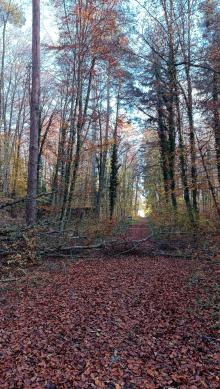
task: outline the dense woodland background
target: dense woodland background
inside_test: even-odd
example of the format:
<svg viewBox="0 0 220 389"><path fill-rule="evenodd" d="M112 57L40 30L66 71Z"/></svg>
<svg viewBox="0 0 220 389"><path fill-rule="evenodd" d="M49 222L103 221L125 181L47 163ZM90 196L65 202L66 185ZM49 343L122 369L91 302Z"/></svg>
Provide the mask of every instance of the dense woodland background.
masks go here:
<svg viewBox="0 0 220 389"><path fill-rule="evenodd" d="M141 212L150 215L154 225L183 230L194 229L198 227L217 228L220 212L220 11L218 0L150 0L146 1L94 0L50 0L46 13L52 15L51 24L46 27L56 39L52 40L41 36L40 92L35 102L31 94L33 75L32 60L35 65L31 47L30 32L27 26L30 16L27 5L11 0L0 0L0 31L1 35L0 56L0 182L1 210L3 223L23 223L25 219L25 204L30 201L28 166L29 148L37 150L37 158L31 160L36 174L32 179L32 201L37 201L38 215L26 216L28 224L43 221L54 224L61 230L65 229L68 223L73 223L77 229L83 223L108 225L109 220L118 221ZM31 110L37 115L37 134L30 139L30 130L33 126L30 116ZM19 201L12 208L7 205Z"/></svg>

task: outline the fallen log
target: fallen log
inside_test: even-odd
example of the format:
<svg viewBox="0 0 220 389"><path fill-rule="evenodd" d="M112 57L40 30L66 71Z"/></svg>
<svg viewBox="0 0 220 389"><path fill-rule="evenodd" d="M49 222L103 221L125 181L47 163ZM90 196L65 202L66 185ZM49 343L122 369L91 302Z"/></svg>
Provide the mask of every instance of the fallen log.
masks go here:
<svg viewBox="0 0 220 389"><path fill-rule="evenodd" d="M131 251L139 245L140 243L145 242L152 238L153 234L151 234L151 235L143 239L130 241L124 241L126 240L121 241L113 240L109 241L105 241L101 243L87 246L70 246L64 247L63 245L57 246L59 247L49 248L41 251L38 253L42 256L54 254L55 255L61 253L78 251L83 250L94 250L109 249L112 243L113 244L122 245L126 244L130 244L135 245L127 250L118 253L114 253L111 255L120 255L125 253Z"/></svg>

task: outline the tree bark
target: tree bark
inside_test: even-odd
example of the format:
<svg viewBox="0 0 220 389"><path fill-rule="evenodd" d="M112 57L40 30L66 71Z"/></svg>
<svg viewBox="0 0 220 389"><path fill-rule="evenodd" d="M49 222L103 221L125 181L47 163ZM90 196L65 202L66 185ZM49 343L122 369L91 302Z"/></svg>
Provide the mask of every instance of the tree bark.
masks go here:
<svg viewBox="0 0 220 389"><path fill-rule="evenodd" d="M102 202L103 196L103 192L105 188L106 165L107 161L108 151L108 147L107 147L109 135L110 115L110 72L108 68L107 91L107 100L106 119L105 134L104 138L104 142L103 142L101 123L100 126L100 137L101 149L100 154L99 175L99 184L97 196L97 211L98 217L100 217Z"/></svg>
<svg viewBox="0 0 220 389"><path fill-rule="evenodd" d="M213 104L213 119L214 129L215 141L216 159L218 175L219 185L220 183L220 118L219 109L218 88L218 84L217 80L218 78L216 73L214 73L213 78Z"/></svg>
<svg viewBox="0 0 220 389"><path fill-rule="evenodd" d="M37 176L38 154L38 146L39 130L40 98L40 0L32 0L32 69L32 80L31 103L31 116L30 137L29 154L28 177L27 199L26 214L26 220L28 225L36 223L37 213L37 203L36 199L37 193Z"/></svg>
<svg viewBox="0 0 220 389"><path fill-rule="evenodd" d="M118 119L119 115L120 99L120 84L119 86L117 100L116 115L114 132L113 137L113 145L111 159L111 169L110 176L109 197L109 203L110 219L111 221L113 217L116 204L117 197L118 177L118 171L119 167L118 160Z"/></svg>

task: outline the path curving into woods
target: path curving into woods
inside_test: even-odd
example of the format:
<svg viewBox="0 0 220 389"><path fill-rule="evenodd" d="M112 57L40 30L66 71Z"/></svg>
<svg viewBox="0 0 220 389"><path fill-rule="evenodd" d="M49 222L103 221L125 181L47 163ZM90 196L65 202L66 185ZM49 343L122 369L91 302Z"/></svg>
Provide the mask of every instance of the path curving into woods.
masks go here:
<svg viewBox="0 0 220 389"><path fill-rule="evenodd" d="M88 388L113 389L155 389L172 388L191 389L220 387L217 376L216 299L217 269L213 263L135 255L131 253L120 258L101 255L92 260L64 261L56 261L48 263L27 275L19 282L0 286L0 389L41 389L84 389ZM131 225L127 233L131 240L143 239L149 232L144 219L135 225Z"/></svg>

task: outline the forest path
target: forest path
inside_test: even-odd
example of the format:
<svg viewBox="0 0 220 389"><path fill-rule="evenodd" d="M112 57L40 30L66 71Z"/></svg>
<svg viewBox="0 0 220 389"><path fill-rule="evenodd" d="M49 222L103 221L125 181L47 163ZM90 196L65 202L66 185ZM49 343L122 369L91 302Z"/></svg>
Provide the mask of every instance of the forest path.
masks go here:
<svg viewBox="0 0 220 389"><path fill-rule="evenodd" d="M152 240L152 233L149 227L147 218L138 218L137 220L133 220L128 226L125 232L121 236L119 235L113 242L113 244L108 247L108 244L106 253L114 257L122 255L124 256L128 255L134 255L142 257L150 253L152 254L155 250Z"/></svg>
<svg viewBox="0 0 220 389"><path fill-rule="evenodd" d="M7 285L0 285L0 389L85 389L89 388L106 389L153 389L178 388L182 389L213 388L220 387L216 372L217 367L216 324L216 295L217 273L213 264L201 263L193 261L141 256L130 254L117 258L102 255L87 260L50 262L25 277L19 282ZM146 237L149 233L144 218L128 228L127 235L132 239L141 239Z"/></svg>
<svg viewBox="0 0 220 389"><path fill-rule="evenodd" d="M127 231L127 236L132 240L143 239L150 235L151 233L148 226L147 218L139 218L131 224L130 224Z"/></svg>

